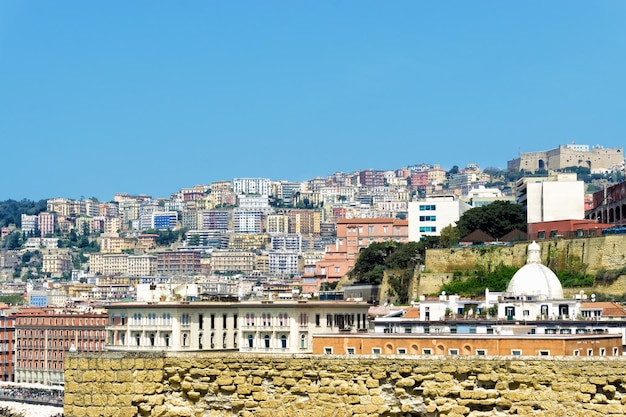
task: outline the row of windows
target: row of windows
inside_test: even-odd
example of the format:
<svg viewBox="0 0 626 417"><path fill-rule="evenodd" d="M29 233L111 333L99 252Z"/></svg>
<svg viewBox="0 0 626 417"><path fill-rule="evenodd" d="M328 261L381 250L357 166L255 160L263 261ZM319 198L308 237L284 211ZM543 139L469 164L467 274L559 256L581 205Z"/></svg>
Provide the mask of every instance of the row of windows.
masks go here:
<svg viewBox="0 0 626 417"><path fill-rule="evenodd" d="M513 349L509 352L511 356L522 356L524 352L520 349ZM424 348L420 351L422 355L433 355L433 348ZM475 354L479 356L484 356L488 354L487 349L476 349ZM538 356L551 356L550 350L538 350ZM459 349L455 348L450 348L448 351L448 355L459 355ZM347 347L345 354L356 354L356 347ZM373 347L371 353L374 354L382 354L382 348L378 347ZM397 348L395 354L407 354L408 352L406 348ZM333 347L324 347L324 354L333 354ZM613 346L612 351L612 356L619 356L619 348ZM606 348L599 348L598 352L599 356L606 356ZM595 351L591 348L586 350L587 356L593 356ZM576 348L572 353L575 356L580 356L581 350Z"/></svg>
<svg viewBox="0 0 626 417"><path fill-rule="evenodd" d="M69 337L74 338L75 336L79 338L90 337L97 337L99 336L104 337L105 331L103 330L80 330L76 331L72 330L51 330L47 330L48 337ZM34 331L34 335L32 330L23 330L17 329L16 334L17 338L25 337L34 338L36 344L37 337L43 338L45 334L43 330L39 331L39 336L38 331Z"/></svg>
<svg viewBox="0 0 626 417"><path fill-rule="evenodd" d="M78 326L87 325L105 325L105 318L83 318L77 318L79 319L63 317L62 318L38 317L18 317L17 320L16 326L25 325L60 325L64 326L73 325L71 326L80 325Z"/></svg>
<svg viewBox="0 0 626 417"><path fill-rule="evenodd" d="M435 211L436 209L436 205L419 205L419 211Z"/></svg>
<svg viewBox="0 0 626 417"><path fill-rule="evenodd" d="M434 226L420 226L419 229L420 232L436 232L436 227Z"/></svg>
<svg viewBox="0 0 626 417"><path fill-rule="evenodd" d="M436 221L436 216L432 215L433 216L419 216L419 219L421 222L426 221Z"/></svg>

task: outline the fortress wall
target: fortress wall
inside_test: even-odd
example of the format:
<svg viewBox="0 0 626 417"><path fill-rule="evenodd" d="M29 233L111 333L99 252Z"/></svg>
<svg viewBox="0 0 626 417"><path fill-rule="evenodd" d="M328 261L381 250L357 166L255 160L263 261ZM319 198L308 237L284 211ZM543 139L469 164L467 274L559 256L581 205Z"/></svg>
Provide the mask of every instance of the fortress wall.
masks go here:
<svg viewBox="0 0 626 417"><path fill-rule="evenodd" d="M601 270L613 270L626 267L626 235L608 235L602 237L546 240L537 242L541 247L541 256L543 265L548 265L550 260L555 260L564 265L568 263L568 258L575 257L587 265L587 272L592 275ZM528 242L524 242L508 246L474 246L463 248L441 249L427 249L425 260L425 271L432 273L453 273L454 271L473 270L479 265L485 266L502 264L521 267L526 263Z"/></svg>
<svg viewBox="0 0 626 417"><path fill-rule="evenodd" d="M136 416L189 417L212 416L273 417L480 416L512 415L597 417L626 415L626 357L591 358L483 357L476 356L442 357L407 356L267 355L228 353L165 354L106 352L102 354L69 354L66 359L64 416L69 417L127 417Z"/></svg>

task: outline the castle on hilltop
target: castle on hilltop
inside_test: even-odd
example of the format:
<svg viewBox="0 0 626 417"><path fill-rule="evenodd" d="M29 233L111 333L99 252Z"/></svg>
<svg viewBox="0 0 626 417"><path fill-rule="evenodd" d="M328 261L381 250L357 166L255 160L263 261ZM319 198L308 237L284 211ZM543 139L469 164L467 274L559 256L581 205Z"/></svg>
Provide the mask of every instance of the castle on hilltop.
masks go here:
<svg viewBox="0 0 626 417"><path fill-rule="evenodd" d="M518 171L522 170L530 172L535 172L538 170L557 170L569 167L585 167L590 169L592 173L604 173L615 167L622 166L624 162L623 147L611 148L605 148L599 145L590 146L572 143L565 145L559 145L558 148L546 151L521 153L519 157L507 162L507 170Z"/></svg>

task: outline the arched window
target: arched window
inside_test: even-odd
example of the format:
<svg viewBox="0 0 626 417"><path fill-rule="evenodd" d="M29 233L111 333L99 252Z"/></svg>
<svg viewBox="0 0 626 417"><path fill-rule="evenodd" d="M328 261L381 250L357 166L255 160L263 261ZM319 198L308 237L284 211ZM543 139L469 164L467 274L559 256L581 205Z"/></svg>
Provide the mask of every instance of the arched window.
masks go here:
<svg viewBox="0 0 626 417"><path fill-rule="evenodd" d="M247 338L248 342L248 347L251 348L254 346L253 341L254 343L254 339L252 334L249 334Z"/></svg>
<svg viewBox="0 0 626 417"><path fill-rule="evenodd" d="M270 337L269 335L265 335L264 338L264 347L268 349L269 347L270 349Z"/></svg>
<svg viewBox="0 0 626 417"><path fill-rule="evenodd" d="M301 349L305 349L307 346L306 333L305 335L304 333L300 335L300 347Z"/></svg>
<svg viewBox="0 0 626 417"><path fill-rule="evenodd" d="M286 349L287 347L287 339L286 335L282 335L280 339L281 341L281 347L282 349Z"/></svg>
<svg viewBox="0 0 626 417"><path fill-rule="evenodd" d="M140 346L141 339L141 335L138 333L136 333L135 338L136 342L136 346Z"/></svg>
<svg viewBox="0 0 626 417"><path fill-rule="evenodd" d="M152 333L150 335L150 344L151 346L155 346L155 335L156 334Z"/></svg>

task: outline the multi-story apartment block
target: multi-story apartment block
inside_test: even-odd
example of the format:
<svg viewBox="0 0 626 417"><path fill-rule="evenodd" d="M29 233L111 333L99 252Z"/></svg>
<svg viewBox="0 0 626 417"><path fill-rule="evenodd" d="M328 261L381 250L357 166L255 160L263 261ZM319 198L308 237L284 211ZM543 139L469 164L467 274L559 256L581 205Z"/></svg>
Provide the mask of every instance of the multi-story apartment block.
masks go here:
<svg viewBox="0 0 626 417"><path fill-rule="evenodd" d="M585 217L584 203L585 183L577 179L577 174L558 174L545 177L524 177L516 182L516 202L521 205L527 217L527 223L533 223L564 220L581 220Z"/></svg>
<svg viewBox="0 0 626 417"><path fill-rule="evenodd" d="M201 253L197 251L191 250L186 251L182 250L166 252L157 252L157 274L166 276L171 275L183 274L184 275L193 275L201 273Z"/></svg>
<svg viewBox="0 0 626 417"><path fill-rule="evenodd" d="M190 230L195 230L199 229L199 223L200 225L199 219L202 213L195 209L191 209L189 210L183 210L181 213L181 224L183 228Z"/></svg>
<svg viewBox="0 0 626 417"><path fill-rule="evenodd" d="M233 185L232 190L237 194L250 194L265 195L267 196L271 194L271 183L270 179L264 178L234 178L233 181Z"/></svg>
<svg viewBox="0 0 626 417"><path fill-rule="evenodd" d="M271 250L268 252L269 258L269 275L273 277L292 277L300 272L299 269L299 257L298 252L294 251L280 250Z"/></svg>
<svg viewBox="0 0 626 417"><path fill-rule="evenodd" d="M129 255L124 253L116 254L93 253L89 255L89 270L92 275L123 275L128 274L128 261Z"/></svg>
<svg viewBox="0 0 626 417"><path fill-rule="evenodd" d="M15 348L14 344L15 336L15 317L11 315L11 311L7 308L0 311L0 381L5 382L14 382L14 354Z"/></svg>
<svg viewBox="0 0 626 417"><path fill-rule="evenodd" d="M232 250L214 250L211 254L211 266L213 271L219 273L242 273L247 274L252 273L255 269L255 259L256 255L252 251Z"/></svg>
<svg viewBox="0 0 626 417"><path fill-rule="evenodd" d="M285 214L268 214L266 217L266 232L270 234L279 234L288 233L289 227L289 217Z"/></svg>
<svg viewBox="0 0 626 417"><path fill-rule="evenodd" d="M302 253L302 236L298 234L279 234L271 236L271 250L283 250L290 251L298 253Z"/></svg>
<svg viewBox="0 0 626 417"><path fill-rule="evenodd" d="M262 209L266 209L270 207L269 202L269 197L266 195L254 195L242 194L238 196L238 206L241 208Z"/></svg>
<svg viewBox="0 0 626 417"><path fill-rule="evenodd" d="M211 210L207 211L201 211L199 214L201 217L198 222L199 229L213 231L224 232L228 231L230 227L232 211L222 210Z"/></svg>
<svg viewBox="0 0 626 417"><path fill-rule="evenodd" d="M303 235L310 234L314 234L319 235L321 223L321 211L317 210L292 209L287 212L289 219L289 234L299 234Z"/></svg>
<svg viewBox="0 0 626 417"><path fill-rule="evenodd" d="M97 216L103 216L106 218L117 218L119 215L119 206L117 203L109 202L105 202L97 204L98 210Z"/></svg>
<svg viewBox="0 0 626 417"><path fill-rule="evenodd" d="M65 351L71 350L93 352L105 350L105 328L107 321L107 315L102 313L77 313L63 310L43 309L24 309L15 315L15 382L51 385L62 385L64 381L63 363Z"/></svg>
<svg viewBox="0 0 626 417"><path fill-rule="evenodd" d="M122 219L118 217L107 217L105 220L104 226L104 230L103 231L105 235L117 235L122 229Z"/></svg>
<svg viewBox="0 0 626 417"><path fill-rule="evenodd" d="M383 186L385 185L385 171L374 171L376 170L367 170L359 171L359 184L364 187L368 187Z"/></svg>
<svg viewBox="0 0 626 417"><path fill-rule="evenodd" d="M265 210L257 209L245 209L240 208L233 210L233 231L236 233L262 233L263 229L266 212Z"/></svg>
<svg viewBox="0 0 626 417"><path fill-rule="evenodd" d="M135 249L137 240L131 237L127 237L113 236L106 235L99 238L100 244L100 249L101 253L122 253L122 252Z"/></svg>
<svg viewBox="0 0 626 417"><path fill-rule="evenodd" d="M42 258L43 258L42 265L42 272L56 276L60 276L63 272L71 271L72 267L72 263L71 256L68 249L49 249L44 251Z"/></svg>
<svg viewBox="0 0 626 417"><path fill-rule="evenodd" d="M264 250L269 246L270 242L270 236L267 234L254 234L237 233L233 234L228 234L228 249L237 250Z"/></svg>
<svg viewBox="0 0 626 417"><path fill-rule="evenodd" d="M243 352L285 353L310 353L312 349L312 339L315 334L330 333L354 333L368 329L368 304L352 302L327 302L266 301L237 303L215 302L193 302L188 304L168 303L131 303L108 305L109 321L107 328L107 350L138 351L185 351L233 349Z"/></svg>
<svg viewBox="0 0 626 417"><path fill-rule="evenodd" d="M33 234L38 230L38 215L33 215L21 214L21 228L22 232L26 234L26 235Z"/></svg>
<svg viewBox="0 0 626 417"><path fill-rule="evenodd" d="M128 257L128 263L127 274L132 277L153 276L157 274L157 257L153 255L132 255Z"/></svg>
<svg viewBox="0 0 626 417"><path fill-rule="evenodd" d="M57 217L55 213L51 212L42 212L37 215L37 224L42 236L46 237L44 236L54 233L56 224L56 219Z"/></svg>
<svg viewBox="0 0 626 417"><path fill-rule="evenodd" d="M408 213L409 241L418 241L427 236L439 236L442 229L448 226L454 226L464 212L472 208L468 204L460 200L453 196L433 196L422 200L409 203Z"/></svg>

